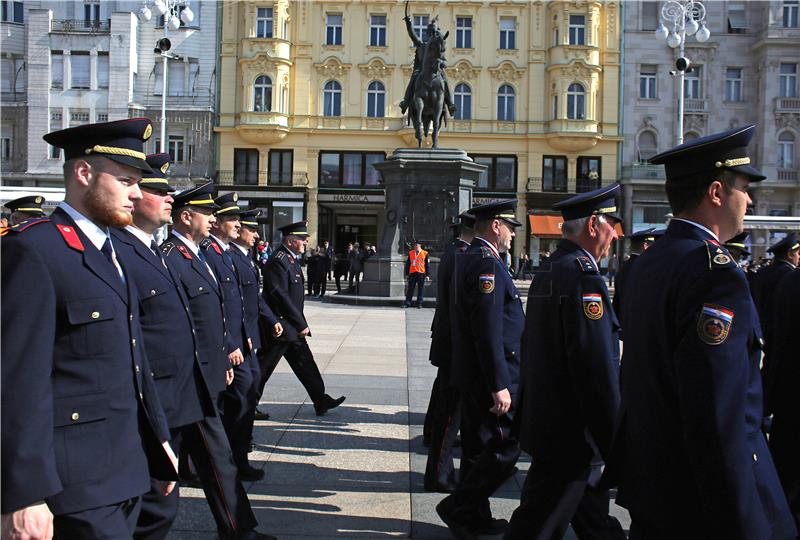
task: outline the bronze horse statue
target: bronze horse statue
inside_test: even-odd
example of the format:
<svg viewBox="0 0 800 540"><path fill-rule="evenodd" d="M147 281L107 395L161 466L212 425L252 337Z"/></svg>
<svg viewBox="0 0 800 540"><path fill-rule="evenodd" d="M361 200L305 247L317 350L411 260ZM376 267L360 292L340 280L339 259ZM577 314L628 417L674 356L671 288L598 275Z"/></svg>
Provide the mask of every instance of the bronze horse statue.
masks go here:
<svg viewBox="0 0 800 540"><path fill-rule="evenodd" d="M413 124L419 148L431 130L432 136L432 147L438 148L438 135L441 124L446 122L445 93L447 89L445 77L443 73L445 65L444 53L446 49L445 44L449 31L443 35L436 29L431 34L425 43L420 72L415 81L413 95L408 112L408 118Z"/></svg>

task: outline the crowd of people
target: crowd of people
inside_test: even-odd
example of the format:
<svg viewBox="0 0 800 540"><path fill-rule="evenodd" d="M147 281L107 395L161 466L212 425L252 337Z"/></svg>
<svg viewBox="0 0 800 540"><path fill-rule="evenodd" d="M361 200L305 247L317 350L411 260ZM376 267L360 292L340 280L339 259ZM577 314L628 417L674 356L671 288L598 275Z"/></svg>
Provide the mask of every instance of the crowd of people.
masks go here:
<svg viewBox="0 0 800 540"><path fill-rule="evenodd" d="M616 502L631 512L630 540L702 539L785 540L796 538L800 508L800 409L796 344L800 290L800 243L794 232L769 248L773 259L745 273L738 261L748 255L742 229L750 185L765 179L746 156L753 125L691 141L651 159L667 168L666 192L675 216L667 228L630 234L632 253L618 271L613 300L599 267L617 237L619 184L571 197L553 206L564 218L562 239L534 273L524 307L507 258L517 227L515 200L478 205L460 216L456 240L441 256L429 359L438 369L426 418L429 451L424 480L426 490L447 493L435 510L457 539L493 534L509 539L562 538L570 524L580 538L625 539L621 524L609 514L610 488L617 488ZM240 208L236 192L219 195L210 183L176 193L168 178L170 154L143 154L153 128L147 118L73 127L45 135L46 142L64 151L65 198L48 217L40 195L9 202L11 225L2 230L2 520L2 538L164 538L178 515L178 480L203 488L221 540L275 538L260 531L242 482L262 479L264 471L249 464L255 420L269 419L269 411L258 408L267 382L282 357L306 389L319 416L345 402L328 394L307 340L312 333L303 311L305 295L323 296L331 273L357 290L365 260L375 248L350 244L344 257L335 257L328 241L307 252L307 222L285 225L277 248L259 240L259 211ZM522 450L533 457L518 507L507 520L493 516L488 498L514 473ZM407 253L407 305L421 306L430 272L429 255L419 242ZM452 451L461 432L461 470L455 471ZM169 237L159 245L154 233L169 224ZM307 283L300 264L306 257Z"/></svg>

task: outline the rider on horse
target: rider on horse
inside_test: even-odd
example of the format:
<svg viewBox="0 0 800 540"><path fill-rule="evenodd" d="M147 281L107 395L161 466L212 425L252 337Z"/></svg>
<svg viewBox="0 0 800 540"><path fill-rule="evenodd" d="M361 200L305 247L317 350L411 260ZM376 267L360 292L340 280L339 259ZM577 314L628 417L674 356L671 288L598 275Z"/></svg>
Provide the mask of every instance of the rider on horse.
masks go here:
<svg viewBox="0 0 800 540"><path fill-rule="evenodd" d="M405 16L404 18L409 36L414 44L415 48L415 54L413 66L413 71L405 92L404 98L399 104L404 115L406 111L413 99L415 84L417 78L422 69L422 62L427 42L423 42L415 33L412 26L410 16ZM444 68L444 62L442 62L440 71L444 84L445 89L444 96L445 104L451 116L455 115L457 108L452 101L449 85ZM436 17L428 25L428 42L436 34L440 34L436 24Z"/></svg>

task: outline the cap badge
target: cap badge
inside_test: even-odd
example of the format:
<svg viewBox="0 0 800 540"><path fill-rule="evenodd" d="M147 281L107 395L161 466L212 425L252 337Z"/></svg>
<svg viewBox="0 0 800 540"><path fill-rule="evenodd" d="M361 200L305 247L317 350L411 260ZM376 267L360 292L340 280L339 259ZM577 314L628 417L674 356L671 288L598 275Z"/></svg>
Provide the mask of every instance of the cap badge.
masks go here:
<svg viewBox="0 0 800 540"><path fill-rule="evenodd" d="M724 254L718 254L713 257L713 262L719 265L725 265L730 264L731 260L729 256Z"/></svg>
<svg viewBox="0 0 800 540"><path fill-rule="evenodd" d="M167 162L162 165L160 169L163 174L166 174L169 168L169 163Z"/></svg>
<svg viewBox="0 0 800 540"><path fill-rule="evenodd" d="M715 346L723 343L727 339L734 316L734 312L722 307L711 304L704 304L697 324L697 331L699 339L709 345Z"/></svg>
<svg viewBox="0 0 800 540"><path fill-rule="evenodd" d="M584 314L591 320L600 320L603 316L603 304L601 295L597 294L586 294L582 296L584 310Z"/></svg>
<svg viewBox="0 0 800 540"><path fill-rule="evenodd" d="M238 193L233 193L232 198L232 199L234 202L238 201Z"/></svg>
<svg viewBox="0 0 800 540"><path fill-rule="evenodd" d="M152 133L152 125L148 123L143 134L143 140L147 140L151 137Z"/></svg>
<svg viewBox="0 0 800 540"><path fill-rule="evenodd" d="M43 198L39 196L38 195L35 199L35 203L37 204L41 204L43 202Z"/></svg>

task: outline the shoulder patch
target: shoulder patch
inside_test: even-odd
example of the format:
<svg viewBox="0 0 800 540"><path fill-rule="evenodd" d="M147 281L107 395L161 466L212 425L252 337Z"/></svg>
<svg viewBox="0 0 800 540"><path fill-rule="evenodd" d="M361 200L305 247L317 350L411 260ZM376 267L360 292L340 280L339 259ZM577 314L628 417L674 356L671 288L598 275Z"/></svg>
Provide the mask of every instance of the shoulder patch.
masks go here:
<svg viewBox="0 0 800 540"><path fill-rule="evenodd" d="M18 224L8 227L0 228L0 237L4 236L10 233L18 233L23 231L35 225L42 223L49 222L51 218L44 217L38 218L30 219Z"/></svg>
<svg viewBox="0 0 800 540"><path fill-rule="evenodd" d="M160 248L163 254L168 256L171 252L176 246L175 245L172 241L165 241L160 247Z"/></svg>
<svg viewBox="0 0 800 540"><path fill-rule="evenodd" d="M286 252L282 251L278 251L274 254L274 258L277 260L283 260L286 256L287 255Z"/></svg>
<svg viewBox="0 0 800 540"><path fill-rule="evenodd" d="M57 224L56 226L62 236L69 247L83 253L84 247L74 227L69 225Z"/></svg>
<svg viewBox="0 0 800 540"><path fill-rule="evenodd" d="M489 294L493 292L495 288L495 274L480 274L478 280L478 287L480 292L484 294Z"/></svg>
<svg viewBox="0 0 800 540"><path fill-rule="evenodd" d="M489 248L485 246L480 246L482 258L495 258L494 255L493 251Z"/></svg>
<svg viewBox="0 0 800 540"><path fill-rule="evenodd" d="M176 246L178 250L182 255L185 259L189 260L193 259L191 254L185 246L179 245L180 246Z"/></svg>
<svg viewBox="0 0 800 540"><path fill-rule="evenodd" d="M585 273L597 273L598 269L594 262L590 258L586 256L580 256L576 258L576 262L581 270Z"/></svg>
<svg viewBox="0 0 800 540"><path fill-rule="evenodd" d="M604 313L602 295L597 293L591 293L589 294L583 294L582 299L583 307L585 316L591 320L598 320L602 318Z"/></svg>
<svg viewBox="0 0 800 540"><path fill-rule="evenodd" d="M703 304L697 324L697 333L700 340L709 345L715 346L723 343L728 336L734 317L734 312L724 307L712 304Z"/></svg>
<svg viewBox="0 0 800 540"><path fill-rule="evenodd" d="M725 247L721 246L714 240L705 240L709 261L709 269L715 269L734 268L738 266Z"/></svg>

